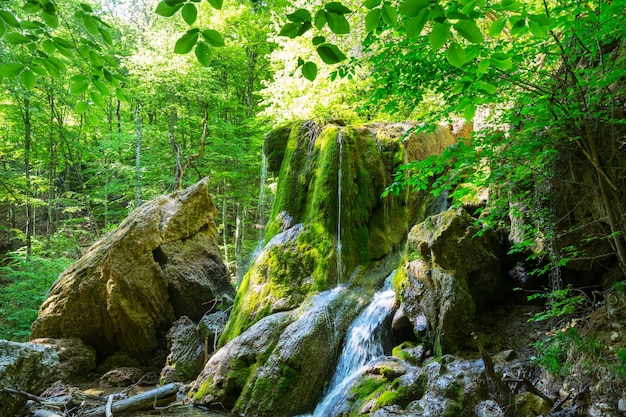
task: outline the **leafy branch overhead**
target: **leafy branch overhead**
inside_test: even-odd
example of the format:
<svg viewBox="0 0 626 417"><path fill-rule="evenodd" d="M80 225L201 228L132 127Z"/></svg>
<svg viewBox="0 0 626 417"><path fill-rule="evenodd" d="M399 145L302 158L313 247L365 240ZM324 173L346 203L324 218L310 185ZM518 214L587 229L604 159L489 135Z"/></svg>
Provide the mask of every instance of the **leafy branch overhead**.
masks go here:
<svg viewBox="0 0 626 417"><path fill-rule="evenodd" d="M212 51L211 47L221 47L225 45L222 35L217 31L210 29L201 30L198 28L191 28L177 40L174 48L174 52L180 54L185 54L194 50L195 55L199 63L204 66L209 66L211 63ZM193 0L189 2L185 0L163 0L158 5L155 11L156 14L166 17L170 17L175 15L179 10L183 19L189 26L193 26L197 22L198 9L195 3L200 3L200 0ZM223 4L223 0L208 0L209 4L215 9L220 10Z"/></svg>
<svg viewBox="0 0 626 417"><path fill-rule="evenodd" d="M72 79L71 92L79 96L75 108L80 113L86 111L91 104L102 107L106 97L113 92L121 99L125 99L125 95L119 84L126 79L120 72L118 60L107 51L113 44L113 38L110 32L110 27L89 4L80 3L72 16L64 16L57 3L51 0L27 0L19 10L9 3L3 4L0 10L0 40L11 53L11 61L3 63L0 67L0 78L18 79L26 89L31 90L37 86L41 79L47 77L56 78L67 71L68 66L80 66L83 72ZM24 14L28 18L17 18Z"/></svg>

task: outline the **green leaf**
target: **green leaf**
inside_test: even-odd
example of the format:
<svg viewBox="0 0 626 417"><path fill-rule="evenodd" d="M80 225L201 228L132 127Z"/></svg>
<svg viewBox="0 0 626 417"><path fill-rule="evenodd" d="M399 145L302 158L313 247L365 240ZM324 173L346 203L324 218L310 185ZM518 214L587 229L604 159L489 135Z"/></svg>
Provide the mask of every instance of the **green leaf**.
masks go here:
<svg viewBox="0 0 626 417"><path fill-rule="evenodd" d="M286 16L290 21L295 22L312 22L312 17L309 11L301 8L290 14Z"/></svg>
<svg viewBox="0 0 626 417"><path fill-rule="evenodd" d="M50 14L45 11L42 10L40 15L43 20L46 24L47 25L52 28L57 28L59 24L59 20L57 16L54 14Z"/></svg>
<svg viewBox="0 0 626 417"><path fill-rule="evenodd" d="M204 66L209 66L211 62L212 51L208 45L203 42L201 42L196 45L195 52L196 57L199 63Z"/></svg>
<svg viewBox="0 0 626 417"><path fill-rule="evenodd" d="M429 4L429 0L405 0L398 8L399 13L406 17L411 18L415 17L423 11L428 9Z"/></svg>
<svg viewBox="0 0 626 417"><path fill-rule="evenodd" d="M92 86L93 84L102 95L109 95L110 93L105 83L99 80L94 79L93 81L92 79Z"/></svg>
<svg viewBox="0 0 626 417"><path fill-rule="evenodd" d="M513 67L512 61L510 56L504 53L499 52L491 55L490 59L491 65L498 69L503 70L507 70Z"/></svg>
<svg viewBox="0 0 626 417"><path fill-rule="evenodd" d="M301 24L297 23L290 22L290 23L285 24L281 29L278 35L288 37L293 39L294 38L298 36L299 31Z"/></svg>
<svg viewBox="0 0 626 417"><path fill-rule="evenodd" d="M45 76L49 75L46 69L41 65L39 64L43 64L42 60L40 59L34 59L29 66L30 69L37 75L45 77Z"/></svg>
<svg viewBox="0 0 626 417"><path fill-rule="evenodd" d="M366 32L370 32L376 29L377 28L381 18L382 11L379 7L375 9L371 10L367 13L365 21L365 26Z"/></svg>
<svg viewBox="0 0 626 417"><path fill-rule="evenodd" d="M13 32L9 33L7 33L4 38L7 42L14 45L27 43L31 41L31 39L19 33Z"/></svg>
<svg viewBox="0 0 626 417"><path fill-rule="evenodd" d="M486 73L490 66L490 60L488 59L483 59L477 63L477 76L481 76Z"/></svg>
<svg viewBox="0 0 626 417"><path fill-rule="evenodd" d="M88 4L84 3L80 3L80 5L81 9L88 13L93 13L93 8Z"/></svg>
<svg viewBox="0 0 626 417"><path fill-rule="evenodd" d="M196 21L198 12L196 7L195 4L191 3L185 3L181 10L181 14L183 18L183 19L188 25L192 25Z"/></svg>
<svg viewBox="0 0 626 417"><path fill-rule="evenodd" d="M15 28L20 28L20 24L19 22L13 14L3 10L0 10L0 17L8 25Z"/></svg>
<svg viewBox="0 0 626 417"><path fill-rule="evenodd" d="M339 49L335 44L325 43L318 46L317 49L318 54L324 63L329 64L335 64L342 61L346 59L346 57Z"/></svg>
<svg viewBox="0 0 626 417"><path fill-rule="evenodd" d="M425 25L428 20L429 13L428 9L423 9L418 15L414 17L409 19L406 24L406 33L408 38L414 38L420 35Z"/></svg>
<svg viewBox="0 0 626 417"><path fill-rule="evenodd" d="M161 16L168 17L170 17L174 15L182 6L182 4L178 4L174 6L169 5L166 1L161 1L157 6L155 13Z"/></svg>
<svg viewBox="0 0 626 417"><path fill-rule="evenodd" d="M391 4L387 3L385 3L382 8L382 15L383 21L392 27L395 27L397 23L397 11Z"/></svg>
<svg viewBox="0 0 626 417"><path fill-rule="evenodd" d="M364 7L371 10L377 7L381 4L381 0L365 0L363 3Z"/></svg>
<svg viewBox="0 0 626 417"><path fill-rule="evenodd" d="M0 38L5 35L6 30L6 26L3 20L0 20Z"/></svg>
<svg viewBox="0 0 626 417"><path fill-rule="evenodd" d="M113 44L113 40L111 35L107 30L102 27L99 27L98 29L102 38L106 44L111 45Z"/></svg>
<svg viewBox="0 0 626 417"><path fill-rule="evenodd" d="M503 30L506 24L506 20L504 17L503 19L499 19L492 22L492 24L491 24L488 32L489 36L495 37L496 36L500 34Z"/></svg>
<svg viewBox="0 0 626 417"><path fill-rule="evenodd" d="M223 0L208 0L208 1L212 7L218 10L220 10L221 9L223 4Z"/></svg>
<svg viewBox="0 0 626 417"><path fill-rule="evenodd" d="M325 9L329 12L333 12L339 14L346 14L351 13L351 10L339 2L330 2L325 5Z"/></svg>
<svg viewBox="0 0 626 417"><path fill-rule="evenodd" d="M309 62L304 63L302 67L302 74L307 80L312 81L316 78L318 70L317 65L314 63L309 61Z"/></svg>
<svg viewBox="0 0 626 417"><path fill-rule="evenodd" d="M321 36L316 36L312 38L312 44L315 46L319 45L325 42L325 37Z"/></svg>
<svg viewBox="0 0 626 417"><path fill-rule="evenodd" d="M215 30L208 29L203 31L202 30L202 35L205 41L211 45L215 47L221 47L225 45L225 44L224 40L222 36L219 32Z"/></svg>
<svg viewBox="0 0 626 417"><path fill-rule="evenodd" d="M89 58L89 60L93 66L97 68L101 68L103 65L103 61L101 57L96 53L94 51L90 51L88 52Z"/></svg>
<svg viewBox="0 0 626 417"><path fill-rule="evenodd" d="M489 83L485 82L477 82L476 87L477 91L481 91L489 95L493 95L497 92L497 88L493 85Z"/></svg>
<svg viewBox="0 0 626 417"><path fill-rule="evenodd" d="M327 18L326 13L324 10L320 9L315 15L314 21L315 27L319 30L323 28L323 27L327 22Z"/></svg>
<svg viewBox="0 0 626 417"><path fill-rule="evenodd" d="M463 115L466 121L469 122L474 118L476 110L476 106L474 102L471 102L464 107L463 111Z"/></svg>
<svg viewBox="0 0 626 417"><path fill-rule="evenodd" d="M9 63L2 65L0 68L0 75L1 77L5 77L12 78L17 76L25 67L25 65L18 63Z"/></svg>
<svg viewBox="0 0 626 417"><path fill-rule="evenodd" d="M101 94L99 92L95 91L91 91L90 93L90 97L91 101L99 107L103 108L106 107L105 101Z"/></svg>
<svg viewBox="0 0 626 417"><path fill-rule="evenodd" d="M79 95L82 94L86 92L89 86L89 82L87 81L75 81L70 84L70 92L75 95Z"/></svg>
<svg viewBox="0 0 626 417"><path fill-rule="evenodd" d="M484 38L482 33L473 20L462 20L453 25L455 30L463 37L469 41L476 44L484 42Z"/></svg>
<svg viewBox="0 0 626 417"><path fill-rule="evenodd" d="M80 101L76 103L75 108L75 112L79 114L85 113L87 111L89 106L87 102L85 101Z"/></svg>
<svg viewBox="0 0 626 417"><path fill-rule="evenodd" d="M450 25L446 23L436 23L433 28L430 34L429 39L431 46L434 50L438 50L444 45L448 38L450 34Z"/></svg>
<svg viewBox="0 0 626 417"><path fill-rule="evenodd" d="M199 34L196 30L193 32L187 32L177 40L174 48L174 52L178 54L185 54L191 51L198 40Z"/></svg>
<svg viewBox="0 0 626 417"><path fill-rule="evenodd" d="M349 24L347 20L344 15L334 12L329 11L326 13L328 21L328 25L332 32L336 34L346 34L350 32Z"/></svg>
<svg viewBox="0 0 626 417"><path fill-rule="evenodd" d="M85 14L82 19L85 27L88 32L93 36L97 36L99 33L98 28L98 24L97 22L92 16Z"/></svg>
<svg viewBox="0 0 626 417"><path fill-rule="evenodd" d="M40 2L30 2L30 1L25 3L22 7L22 9L25 13L29 14L33 14L37 13L42 9L41 4L38 3Z"/></svg>
<svg viewBox="0 0 626 417"><path fill-rule="evenodd" d="M550 28L551 27L547 26L541 24L536 21L530 20L529 18L528 25L529 31L530 31L532 35L538 38L544 38L548 35Z"/></svg>
<svg viewBox="0 0 626 417"><path fill-rule="evenodd" d="M446 57L450 64L455 67L459 68L464 65L466 61L466 57L465 50L456 42L452 42L449 46L447 50Z"/></svg>
<svg viewBox="0 0 626 417"><path fill-rule="evenodd" d="M511 27L510 34L514 36L522 33L525 32L526 28L526 21L525 17L517 16L513 16L509 18L511 25Z"/></svg>

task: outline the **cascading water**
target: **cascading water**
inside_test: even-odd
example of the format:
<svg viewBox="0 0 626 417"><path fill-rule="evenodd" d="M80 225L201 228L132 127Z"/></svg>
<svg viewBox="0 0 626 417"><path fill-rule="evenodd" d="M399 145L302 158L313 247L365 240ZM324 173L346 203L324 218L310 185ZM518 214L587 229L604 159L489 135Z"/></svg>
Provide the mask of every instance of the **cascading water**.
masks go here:
<svg viewBox="0 0 626 417"><path fill-rule="evenodd" d="M375 294L372 301L350 326L342 352L338 362L337 367L326 394L316 407L312 417L325 417L337 414L335 409L340 401L345 395L345 389L357 378L361 375L366 364L376 358L384 355L382 340L382 325L393 309L395 301L395 293L390 285L394 275L395 271L386 279L384 287Z"/></svg>
<svg viewBox="0 0 626 417"><path fill-rule="evenodd" d="M338 165L337 174L338 181L337 190L338 203L337 212L337 266L338 282L341 283L343 279L342 249L341 234L341 225L342 203L342 169L343 147L342 132L340 131L337 136L337 140L339 147Z"/></svg>

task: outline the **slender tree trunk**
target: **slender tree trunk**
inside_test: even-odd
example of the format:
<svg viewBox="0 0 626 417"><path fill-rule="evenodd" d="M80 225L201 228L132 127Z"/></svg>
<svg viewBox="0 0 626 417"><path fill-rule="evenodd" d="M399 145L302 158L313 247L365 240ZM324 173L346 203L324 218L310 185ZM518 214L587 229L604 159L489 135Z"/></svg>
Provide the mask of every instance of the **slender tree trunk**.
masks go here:
<svg viewBox="0 0 626 417"><path fill-rule="evenodd" d="M226 183L225 178L223 182L222 195L222 231L224 251L224 260L228 268L229 266L229 254L227 242L227 202L225 190L226 188Z"/></svg>
<svg viewBox="0 0 626 417"><path fill-rule="evenodd" d="M140 107L140 103L138 99L136 101L135 113L136 121L136 133L135 156L136 185L136 207L139 207L141 204L141 184L140 161L141 139L141 128Z"/></svg>
<svg viewBox="0 0 626 417"><path fill-rule="evenodd" d="M30 106L30 99L27 94L24 99L23 107L24 138L25 142L24 149L24 167L26 183L26 196L25 213L26 223L25 227L26 249L26 260L30 259L32 246L32 226L31 222L32 210L30 203L31 186L30 169L30 153L32 134Z"/></svg>
<svg viewBox="0 0 626 417"><path fill-rule="evenodd" d="M54 232L54 219L55 215L54 208L55 186L56 168L56 144L53 132L54 123L55 105L54 97L49 91L48 96L50 109L49 132L49 145L48 152L49 156L48 179L47 207L46 236L46 247L50 249L51 243L51 236Z"/></svg>

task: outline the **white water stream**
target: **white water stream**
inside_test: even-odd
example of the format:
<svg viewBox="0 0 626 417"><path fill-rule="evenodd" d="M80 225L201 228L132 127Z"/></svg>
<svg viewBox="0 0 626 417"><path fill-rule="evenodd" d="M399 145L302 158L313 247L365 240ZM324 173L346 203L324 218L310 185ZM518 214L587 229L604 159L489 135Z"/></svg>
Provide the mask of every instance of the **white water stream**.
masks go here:
<svg viewBox="0 0 626 417"><path fill-rule="evenodd" d="M350 326L346 336L346 340L333 377L325 395L316 407L312 415L314 417L324 417L336 415L335 409L340 401L346 394L346 388L357 378L361 375L366 364L376 358L384 355L382 340L382 325L393 309L395 301L395 293L391 287L391 280L395 274L395 270L386 280L384 287L375 294L371 302Z"/></svg>

